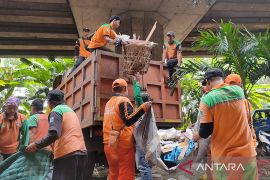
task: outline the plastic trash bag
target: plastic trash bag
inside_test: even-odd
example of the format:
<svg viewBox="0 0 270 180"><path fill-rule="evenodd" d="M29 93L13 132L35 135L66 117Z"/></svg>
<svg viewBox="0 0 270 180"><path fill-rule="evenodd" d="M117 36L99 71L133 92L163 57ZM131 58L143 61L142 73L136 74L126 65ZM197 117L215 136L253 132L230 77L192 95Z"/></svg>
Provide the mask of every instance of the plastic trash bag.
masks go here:
<svg viewBox="0 0 270 180"><path fill-rule="evenodd" d="M174 148L172 152L169 153L164 156L164 160L169 162L178 163L179 160L182 160L178 158L180 157L179 156L184 148L185 147L180 147L178 146ZM188 148L185 153L184 156L185 157L189 155L195 148L195 145L193 141L191 140L189 140L188 143Z"/></svg>
<svg viewBox="0 0 270 180"><path fill-rule="evenodd" d="M168 129L161 129L157 131L159 132L157 132L159 136L160 139L163 140L176 139L177 137L177 130L175 128L172 128Z"/></svg>
<svg viewBox="0 0 270 180"><path fill-rule="evenodd" d="M207 155L210 149L211 140L211 136L210 135L207 139L201 138L198 142L199 146L197 155L196 160L198 162L202 161L202 159L204 159ZM194 130L198 132L200 128L200 125L199 118L195 124L194 129Z"/></svg>
<svg viewBox="0 0 270 180"><path fill-rule="evenodd" d="M145 158L147 162L151 165L155 165L162 169L166 171L168 171L168 169L160 157L161 151L160 140L158 134L157 135L158 130L156 124L153 108L151 107L145 114L138 124L136 124L133 134L137 145L140 147L145 154Z"/></svg>

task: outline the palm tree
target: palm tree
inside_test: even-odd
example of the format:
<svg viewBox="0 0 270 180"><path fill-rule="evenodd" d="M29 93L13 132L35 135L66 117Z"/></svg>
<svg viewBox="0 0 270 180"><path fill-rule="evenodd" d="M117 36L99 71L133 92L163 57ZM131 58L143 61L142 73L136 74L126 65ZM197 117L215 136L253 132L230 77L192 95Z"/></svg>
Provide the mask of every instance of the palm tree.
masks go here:
<svg viewBox="0 0 270 180"><path fill-rule="evenodd" d="M225 22L221 21L219 28L217 32L210 30L204 30L200 31L200 36L197 42L195 42L195 50L200 48L204 48L208 50L208 52L214 55L212 61L215 61L217 66L222 67L226 72L235 73L239 74L242 80L243 87L245 96L250 100L253 106L257 108L261 106L262 102L270 102L270 92L265 90L270 87L268 84L262 85L257 85L259 80L266 77L270 77L269 69L270 61L270 37L269 30L256 36L250 32L244 27L241 29L237 27L231 22L223 23Z"/></svg>

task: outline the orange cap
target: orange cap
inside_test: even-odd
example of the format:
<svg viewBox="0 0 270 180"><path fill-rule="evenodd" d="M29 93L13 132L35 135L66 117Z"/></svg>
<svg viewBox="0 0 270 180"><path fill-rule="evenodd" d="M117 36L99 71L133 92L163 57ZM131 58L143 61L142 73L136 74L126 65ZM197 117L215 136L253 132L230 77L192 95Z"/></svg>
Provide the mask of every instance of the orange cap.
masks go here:
<svg viewBox="0 0 270 180"><path fill-rule="evenodd" d="M228 84L232 84L241 85L241 77L237 74L231 74L227 76L225 80L225 83Z"/></svg>
<svg viewBox="0 0 270 180"><path fill-rule="evenodd" d="M128 86L127 82L123 79L117 79L113 82L112 87L112 88L119 87L127 87Z"/></svg>

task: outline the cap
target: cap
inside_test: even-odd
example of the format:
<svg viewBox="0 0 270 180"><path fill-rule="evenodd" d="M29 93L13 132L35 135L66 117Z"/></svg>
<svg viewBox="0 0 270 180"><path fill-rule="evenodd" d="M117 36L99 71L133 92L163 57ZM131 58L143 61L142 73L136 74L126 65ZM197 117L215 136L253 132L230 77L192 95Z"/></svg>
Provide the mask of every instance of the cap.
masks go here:
<svg viewBox="0 0 270 180"><path fill-rule="evenodd" d="M174 38L175 34L173 31L169 31L168 33L167 31L167 36L173 36Z"/></svg>
<svg viewBox="0 0 270 180"><path fill-rule="evenodd" d="M227 76L225 80L225 83L228 84L236 84L241 85L241 77L237 74L231 74Z"/></svg>
<svg viewBox="0 0 270 180"><path fill-rule="evenodd" d="M14 106L19 107L20 103L20 99L16 97L12 97L8 98L8 99L5 105L7 106L12 105L16 105Z"/></svg>
<svg viewBox="0 0 270 180"><path fill-rule="evenodd" d="M90 29L85 27L84 29L83 27L83 31L88 32L90 32Z"/></svg>
<svg viewBox="0 0 270 180"><path fill-rule="evenodd" d="M64 93L61 91L57 89L53 90L48 93L48 100L50 100L58 102L64 102Z"/></svg>
<svg viewBox="0 0 270 180"><path fill-rule="evenodd" d="M113 22L111 21L116 20L122 21L121 20L120 16L114 15L110 17L109 22Z"/></svg>
<svg viewBox="0 0 270 180"><path fill-rule="evenodd" d="M36 99L32 101L31 106L37 107L38 106L43 106L44 102L44 101L40 99Z"/></svg>
<svg viewBox="0 0 270 180"><path fill-rule="evenodd" d="M127 87L128 86L127 82L123 79L117 79L113 82L112 87L112 88L119 87Z"/></svg>
<svg viewBox="0 0 270 180"><path fill-rule="evenodd" d="M204 77L205 80L215 77L223 77L224 75L222 70L218 68L210 68L205 72Z"/></svg>

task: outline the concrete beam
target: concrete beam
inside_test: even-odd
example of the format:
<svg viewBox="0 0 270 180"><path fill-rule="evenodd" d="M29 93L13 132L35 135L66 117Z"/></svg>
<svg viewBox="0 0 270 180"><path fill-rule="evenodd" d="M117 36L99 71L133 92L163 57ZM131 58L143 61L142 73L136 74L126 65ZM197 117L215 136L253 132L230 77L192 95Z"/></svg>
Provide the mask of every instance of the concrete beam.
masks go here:
<svg viewBox="0 0 270 180"><path fill-rule="evenodd" d="M203 3L204 1L195 7L191 4L190 3L192 2L188 2L187 5L184 10L176 13L165 26L164 32L171 31L171 30L176 32L176 38L181 41L183 41L192 30L203 17L208 11L211 8L205 3Z"/></svg>
<svg viewBox="0 0 270 180"><path fill-rule="evenodd" d="M197 6L192 6L192 1L188 0L136 0L138 1L129 0L69 0L74 17L79 32L81 35L82 28L86 26L90 28L92 32L104 23L108 22L109 17L114 14L118 14L122 16L141 18L149 17L156 20L163 26L164 32L171 30L176 31L176 39L183 40L188 34L196 25L199 21L206 13L210 7L203 1ZM137 33L136 31L131 33Z"/></svg>

